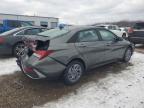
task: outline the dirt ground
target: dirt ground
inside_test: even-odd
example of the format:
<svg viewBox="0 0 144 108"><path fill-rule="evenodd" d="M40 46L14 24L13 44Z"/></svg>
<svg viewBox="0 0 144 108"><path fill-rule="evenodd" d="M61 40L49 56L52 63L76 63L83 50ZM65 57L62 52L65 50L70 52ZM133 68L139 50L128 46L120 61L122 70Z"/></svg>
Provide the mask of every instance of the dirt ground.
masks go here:
<svg viewBox="0 0 144 108"><path fill-rule="evenodd" d="M60 98L63 96L69 94L67 93L75 92L76 94L76 90L84 84L89 82L94 81L96 82L103 78L107 77L108 74L115 74L119 73L127 67L128 66L133 64L127 63L129 64L117 63L112 63L114 64L107 65L101 68L99 68L92 70L87 74L83 76L81 80L78 84L71 86L65 86L62 82L61 80L56 81L40 80L32 80L24 76L21 72L17 72L14 74L10 75L0 76L0 108L32 108L32 106L42 105L46 103ZM144 46L137 46L136 49L136 51L143 53L144 53ZM110 70L108 73L104 72L108 70Z"/></svg>

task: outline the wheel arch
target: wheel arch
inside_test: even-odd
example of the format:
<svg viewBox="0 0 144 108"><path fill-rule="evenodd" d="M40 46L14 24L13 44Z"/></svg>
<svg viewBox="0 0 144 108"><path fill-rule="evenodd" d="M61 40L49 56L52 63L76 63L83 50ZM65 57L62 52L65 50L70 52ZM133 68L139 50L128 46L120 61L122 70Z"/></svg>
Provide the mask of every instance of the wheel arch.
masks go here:
<svg viewBox="0 0 144 108"><path fill-rule="evenodd" d="M74 61L78 61L82 63L84 67L85 71L87 68L86 64L83 59L79 58L74 58L70 60L67 65L72 62Z"/></svg>
<svg viewBox="0 0 144 108"><path fill-rule="evenodd" d="M134 51L134 47L133 49L132 45L130 45L126 48L128 49L129 48L132 50L132 54Z"/></svg>

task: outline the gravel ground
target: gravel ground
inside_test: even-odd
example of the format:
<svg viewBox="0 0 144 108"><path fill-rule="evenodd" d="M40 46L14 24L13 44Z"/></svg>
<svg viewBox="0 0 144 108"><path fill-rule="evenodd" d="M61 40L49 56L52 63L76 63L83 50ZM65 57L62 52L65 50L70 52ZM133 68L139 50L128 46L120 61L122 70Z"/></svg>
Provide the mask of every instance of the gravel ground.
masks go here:
<svg viewBox="0 0 144 108"><path fill-rule="evenodd" d="M133 63L124 64L122 63L114 63L90 71L89 73L84 76L83 77L79 83L73 86L66 86L61 82L63 81L58 81L38 80L32 80L26 77L19 71L15 71L15 73L13 74L0 76L0 108L31 108L34 106L40 106L48 102L52 102L60 99L72 93L77 94L77 90L81 88L84 85L91 82L95 82L96 83L103 79L104 79L111 74L112 74L115 76L123 71L127 69L127 67L133 66Z"/></svg>

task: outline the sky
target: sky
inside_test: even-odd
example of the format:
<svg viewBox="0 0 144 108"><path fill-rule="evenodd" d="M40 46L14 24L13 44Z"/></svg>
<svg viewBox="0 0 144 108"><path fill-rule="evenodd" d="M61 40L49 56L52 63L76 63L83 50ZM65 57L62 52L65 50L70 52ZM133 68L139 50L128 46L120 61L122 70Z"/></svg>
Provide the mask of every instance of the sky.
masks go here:
<svg viewBox="0 0 144 108"><path fill-rule="evenodd" d="M51 17L56 17L60 18L60 22L63 23L72 24L76 24L80 25L97 23L102 22L111 22L123 20L144 20L144 0L1 0L0 7L0 13L14 14L29 15L33 15Z"/></svg>

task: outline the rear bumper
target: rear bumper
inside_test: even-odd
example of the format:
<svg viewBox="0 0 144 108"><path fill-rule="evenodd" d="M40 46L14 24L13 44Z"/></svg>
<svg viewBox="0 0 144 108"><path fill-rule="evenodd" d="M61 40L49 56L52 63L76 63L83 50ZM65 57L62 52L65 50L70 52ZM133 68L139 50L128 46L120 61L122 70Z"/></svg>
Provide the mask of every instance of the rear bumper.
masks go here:
<svg viewBox="0 0 144 108"><path fill-rule="evenodd" d="M51 79L55 79L59 78L62 74L66 67L67 66L65 66L57 61L56 61L53 59L49 57L48 57L45 59L41 61L40 61L34 56L33 56L29 58L25 57L20 60L20 59L17 60L17 64L18 64L25 75L32 79L44 79L46 78Z"/></svg>

